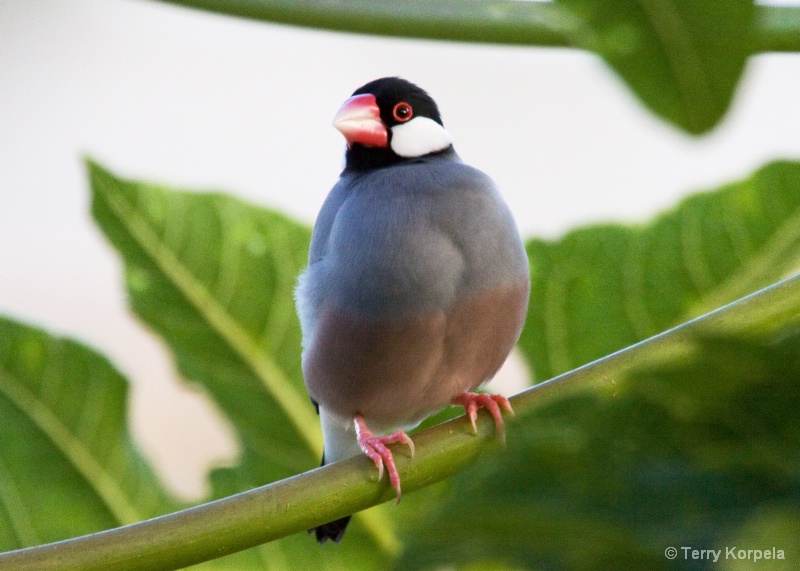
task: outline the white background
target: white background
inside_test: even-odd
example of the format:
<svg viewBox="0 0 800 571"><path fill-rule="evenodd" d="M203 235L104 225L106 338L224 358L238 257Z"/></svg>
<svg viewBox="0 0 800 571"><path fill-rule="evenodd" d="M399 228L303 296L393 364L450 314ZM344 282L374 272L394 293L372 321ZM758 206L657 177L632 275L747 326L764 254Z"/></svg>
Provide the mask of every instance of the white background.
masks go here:
<svg viewBox="0 0 800 571"><path fill-rule="evenodd" d="M555 237L575 225L607 220L642 221L687 194L745 176L771 158L800 158L800 56L775 54L752 57L728 117L713 133L695 140L650 116L599 59L578 51L488 46L372 38L256 23L139 0L0 0L0 312L85 341L108 356L133 381L132 422L135 436L170 487L189 497L202 493L207 465L235 458L234 437L202 394L179 384L162 344L126 311L120 263L90 219L87 185L81 157L89 154L120 175L190 188L224 190L310 223L340 170L344 141L329 123L340 104L355 88L379 76L400 75L417 83L434 95L463 160L489 173L500 185L525 237ZM502 374L506 387L520 386L525 377L518 365Z"/></svg>

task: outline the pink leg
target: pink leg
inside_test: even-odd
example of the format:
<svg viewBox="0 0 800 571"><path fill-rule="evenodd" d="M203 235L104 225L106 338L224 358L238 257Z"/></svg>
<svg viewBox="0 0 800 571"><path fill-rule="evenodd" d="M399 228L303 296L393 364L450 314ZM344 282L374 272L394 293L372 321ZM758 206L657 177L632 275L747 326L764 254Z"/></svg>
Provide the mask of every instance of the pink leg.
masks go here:
<svg viewBox="0 0 800 571"><path fill-rule="evenodd" d="M396 490L397 496L396 504L400 502L401 495L400 478L391 452L386 446L390 444L400 442L408 445L411 451L411 456L414 456L415 450L413 442L404 431L397 431L391 434L383 436L376 436L370 431L361 415L354 415L354 421L358 445L365 454L372 459L378 469L378 480L382 480L384 463L388 472L391 486Z"/></svg>
<svg viewBox="0 0 800 571"><path fill-rule="evenodd" d="M476 421L478 408L484 408L489 411L494 419L499 438L505 446L505 425L502 415L501 408L507 411L513 416L514 412L508 399L498 394L491 395L482 393L466 392L454 398L451 402L455 405L463 406L472 424L473 430L477 433Z"/></svg>

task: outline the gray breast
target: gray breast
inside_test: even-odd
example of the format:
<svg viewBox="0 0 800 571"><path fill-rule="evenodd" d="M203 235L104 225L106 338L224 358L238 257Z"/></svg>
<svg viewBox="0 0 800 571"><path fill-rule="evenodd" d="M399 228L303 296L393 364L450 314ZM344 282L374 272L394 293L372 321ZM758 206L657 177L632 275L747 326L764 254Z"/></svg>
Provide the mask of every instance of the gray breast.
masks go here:
<svg viewBox="0 0 800 571"><path fill-rule="evenodd" d="M528 273L527 261L512 218L490 179L478 171L454 160L431 163L419 163L375 171L346 180L335 188L329 200L335 203L335 212L321 214L319 239L312 249L312 261L301 290L311 301L332 303L344 310L371 316L399 316L450 308L460 296L470 295L499 284L515 282Z"/></svg>

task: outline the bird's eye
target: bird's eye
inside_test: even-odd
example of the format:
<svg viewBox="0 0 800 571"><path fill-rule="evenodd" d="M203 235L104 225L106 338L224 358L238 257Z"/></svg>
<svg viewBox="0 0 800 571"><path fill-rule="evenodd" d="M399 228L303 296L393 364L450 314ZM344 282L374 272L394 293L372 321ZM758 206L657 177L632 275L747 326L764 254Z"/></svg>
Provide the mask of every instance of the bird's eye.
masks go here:
<svg viewBox="0 0 800 571"><path fill-rule="evenodd" d="M393 115L394 119L401 123L407 121L411 119L413 115L413 110L410 104L404 102L400 102L395 105L393 109Z"/></svg>

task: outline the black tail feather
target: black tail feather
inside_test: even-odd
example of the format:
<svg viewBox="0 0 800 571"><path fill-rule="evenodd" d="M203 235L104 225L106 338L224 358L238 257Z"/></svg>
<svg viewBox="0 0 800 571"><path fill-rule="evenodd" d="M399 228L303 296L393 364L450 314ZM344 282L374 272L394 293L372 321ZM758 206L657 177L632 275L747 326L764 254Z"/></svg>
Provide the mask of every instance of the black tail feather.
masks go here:
<svg viewBox="0 0 800 571"><path fill-rule="evenodd" d="M318 543L323 545L326 541L330 540L338 544L341 540L352 516L347 516L331 522L330 522L309 530L309 533L314 532Z"/></svg>

